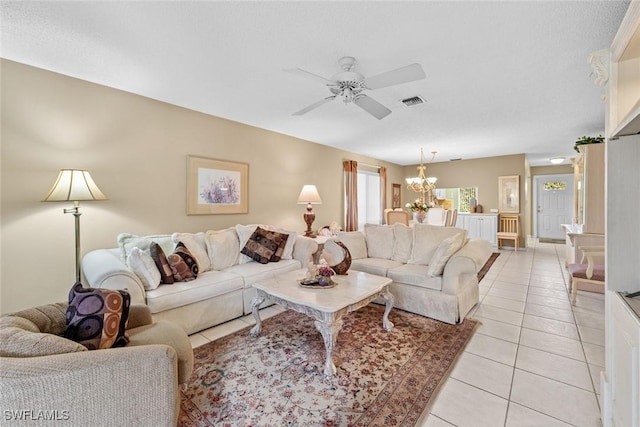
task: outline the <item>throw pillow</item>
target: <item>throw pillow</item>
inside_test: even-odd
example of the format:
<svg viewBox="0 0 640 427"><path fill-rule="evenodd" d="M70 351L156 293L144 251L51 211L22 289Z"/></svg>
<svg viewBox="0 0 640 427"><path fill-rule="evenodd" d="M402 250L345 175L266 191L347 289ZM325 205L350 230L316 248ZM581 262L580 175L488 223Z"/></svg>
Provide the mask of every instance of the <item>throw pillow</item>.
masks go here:
<svg viewBox="0 0 640 427"><path fill-rule="evenodd" d="M121 290L85 288L78 281L69 292L69 303L66 313L67 327L64 336L85 346L91 350L125 346L129 341L125 332L130 306L130 297L127 291Z"/></svg>
<svg viewBox="0 0 640 427"><path fill-rule="evenodd" d="M295 242L297 238L297 232L269 226L266 229L289 235L288 236L284 250L281 256L281 260L289 260L293 259L293 249Z"/></svg>
<svg viewBox="0 0 640 427"><path fill-rule="evenodd" d="M289 240L290 235L288 234L272 230L267 230L267 236L272 240L278 242L278 247L274 253L269 260L271 262L277 262L283 259L283 255L285 252L287 244Z"/></svg>
<svg viewBox="0 0 640 427"><path fill-rule="evenodd" d="M394 234L394 228L386 225L372 224L365 224L364 226L366 242L367 246L368 256L372 258L391 259L393 254L393 248L395 239Z"/></svg>
<svg viewBox="0 0 640 427"><path fill-rule="evenodd" d="M152 290L157 288L161 281L161 275L154 261L150 255L136 247L133 247L127 259L127 263L129 266L138 277L146 290Z"/></svg>
<svg viewBox="0 0 640 427"><path fill-rule="evenodd" d="M205 233L203 232L193 234L189 233L176 233L172 234L172 239L174 244L178 244L178 242L182 242L191 253L196 260L198 265L199 272L204 272L212 269L211 262L207 253L207 249L205 239Z"/></svg>
<svg viewBox="0 0 640 427"><path fill-rule="evenodd" d="M213 270L219 271L235 265L238 261L240 249L238 235L234 226L223 230L210 230L206 232L205 241L206 241L207 251Z"/></svg>
<svg viewBox="0 0 640 427"><path fill-rule="evenodd" d="M394 242L392 260L406 263L410 260L412 251L413 241L413 230L411 227L397 223L392 225L394 232L395 238Z"/></svg>
<svg viewBox="0 0 640 427"><path fill-rule="evenodd" d="M160 245L165 253L171 253L174 247L174 245L170 234L160 235L139 236L128 233L122 233L117 236L117 242L121 251L120 255L122 262L126 263L129 255L133 247L137 247L145 252L149 252L151 243L154 242Z"/></svg>
<svg viewBox="0 0 640 427"><path fill-rule="evenodd" d="M283 240L280 233L276 233L266 230L261 227L257 227L250 237L241 251L241 253L262 264L267 264L274 255L278 251L279 247Z"/></svg>
<svg viewBox="0 0 640 427"><path fill-rule="evenodd" d="M354 231L352 232L339 232L337 235L338 240L344 243L348 249L350 253L353 260L367 258L367 247L365 237L363 233L359 231Z"/></svg>
<svg viewBox="0 0 640 427"><path fill-rule="evenodd" d="M150 246L150 255L155 263L157 268L160 273L161 277L161 283L168 284L173 284L174 280L173 273L166 256L162 248L156 242L152 242Z"/></svg>
<svg viewBox="0 0 640 427"><path fill-rule="evenodd" d="M456 253L461 248L464 241L464 234L457 234L441 241L431 259L428 266L427 274L432 277L442 275L446 264L452 255Z"/></svg>
<svg viewBox="0 0 640 427"><path fill-rule="evenodd" d="M238 235L239 243L239 248L244 248L247 242L259 225L253 224L249 225L245 225L237 224L235 227ZM238 264L242 264L247 263L252 261L252 258L241 253L240 252L238 260Z"/></svg>
<svg viewBox="0 0 640 427"><path fill-rule="evenodd" d="M176 247L173 253L167 257L168 262L173 274L174 280L178 282L184 282L196 279L198 274L199 268L196 259L182 242L179 242Z"/></svg>

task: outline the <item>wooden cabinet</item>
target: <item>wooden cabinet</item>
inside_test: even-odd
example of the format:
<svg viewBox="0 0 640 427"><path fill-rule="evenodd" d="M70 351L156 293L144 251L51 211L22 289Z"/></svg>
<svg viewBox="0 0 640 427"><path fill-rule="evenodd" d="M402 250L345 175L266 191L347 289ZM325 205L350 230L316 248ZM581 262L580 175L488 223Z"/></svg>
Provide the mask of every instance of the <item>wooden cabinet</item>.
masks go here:
<svg viewBox="0 0 640 427"><path fill-rule="evenodd" d="M494 247L498 245L496 239L498 214L459 214L456 226L468 230L468 238L480 239L489 241Z"/></svg>
<svg viewBox="0 0 640 427"><path fill-rule="evenodd" d="M580 154L574 161L574 192L575 190L574 220L576 224L582 224L582 233L605 234L605 143L597 144L583 145L579 147Z"/></svg>

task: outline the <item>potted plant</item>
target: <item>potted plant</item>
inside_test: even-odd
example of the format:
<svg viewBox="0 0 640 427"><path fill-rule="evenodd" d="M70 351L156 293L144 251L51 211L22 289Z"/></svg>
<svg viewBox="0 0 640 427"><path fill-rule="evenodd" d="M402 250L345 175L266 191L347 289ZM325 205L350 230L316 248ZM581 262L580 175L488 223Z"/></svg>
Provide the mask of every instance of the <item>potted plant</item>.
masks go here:
<svg viewBox="0 0 640 427"><path fill-rule="evenodd" d="M579 153L579 146L583 145L599 143L603 143L605 138L601 135L600 135L596 137L581 136L583 137L578 138L574 145L574 150Z"/></svg>

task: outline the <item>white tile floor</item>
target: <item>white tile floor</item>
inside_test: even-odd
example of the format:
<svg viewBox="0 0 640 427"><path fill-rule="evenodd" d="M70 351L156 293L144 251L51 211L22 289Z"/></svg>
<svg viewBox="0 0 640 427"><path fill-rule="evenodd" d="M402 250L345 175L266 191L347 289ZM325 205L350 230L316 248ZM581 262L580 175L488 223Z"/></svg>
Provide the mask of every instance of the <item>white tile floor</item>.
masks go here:
<svg viewBox="0 0 640 427"><path fill-rule="evenodd" d="M604 295L579 291L576 306L570 304L567 287L568 275L564 266L564 245L541 243L531 240L526 251L503 251L480 284L480 302L468 315L482 322L436 397L423 427L534 427L574 426L599 427L599 372L604 369ZM247 316L190 336L192 345L196 347L254 323L252 316ZM260 311L263 319L283 311L280 306L272 306Z"/></svg>

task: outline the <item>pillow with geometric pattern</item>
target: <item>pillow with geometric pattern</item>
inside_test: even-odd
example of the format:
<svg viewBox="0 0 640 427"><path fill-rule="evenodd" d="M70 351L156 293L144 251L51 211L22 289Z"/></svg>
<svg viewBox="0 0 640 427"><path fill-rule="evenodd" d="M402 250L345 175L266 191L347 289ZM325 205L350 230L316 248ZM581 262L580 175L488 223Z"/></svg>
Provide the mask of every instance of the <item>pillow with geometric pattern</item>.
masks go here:
<svg viewBox="0 0 640 427"><path fill-rule="evenodd" d="M173 284L175 280L174 279L173 273L166 256L165 253L160 245L154 242L151 242L149 250L150 250L150 255L160 273L161 277L161 283L168 284Z"/></svg>
<svg viewBox="0 0 640 427"><path fill-rule="evenodd" d="M85 288L78 281L71 289L69 293L69 302L66 314L67 328L64 333L64 337L75 341L91 350L125 346L129 341L125 331L129 313L130 301L130 294L123 290Z"/></svg>
<svg viewBox="0 0 640 427"><path fill-rule="evenodd" d="M184 282L196 279L199 271L199 267L195 258L183 243L184 242L178 242L174 251L175 252L166 257L173 274L174 280L178 282Z"/></svg>
<svg viewBox="0 0 640 427"><path fill-rule="evenodd" d="M286 238L284 238L282 233L266 230L258 226L256 229L247 241L241 252L241 253L262 264L267 264L271 259L275 255L279 261L279 256L277 253L281 244L283 249L286 242Z"/></svg>

